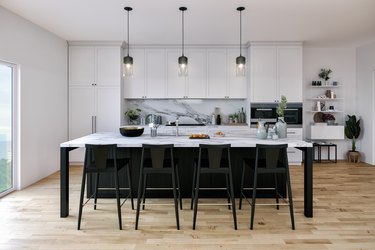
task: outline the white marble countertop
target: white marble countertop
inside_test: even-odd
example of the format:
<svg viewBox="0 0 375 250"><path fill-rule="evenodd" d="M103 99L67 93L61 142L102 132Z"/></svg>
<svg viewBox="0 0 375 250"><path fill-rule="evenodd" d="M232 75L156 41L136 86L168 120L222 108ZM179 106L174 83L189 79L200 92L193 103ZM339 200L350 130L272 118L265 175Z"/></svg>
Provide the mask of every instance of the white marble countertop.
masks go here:
<svg viewBox="0 0 375 250"><path fill-rule="evenodd" d="M255 135L244 133L229 134L223 137L217 137L213 136L209 139L189 139L187 135L173 136L175 135L160 134L156 137L151 137L148 133L138 137L123 137L120 133L108 132L106 133L98 133L92 134L79 138L65 142L60 144L60 147L85 147L85 144L116 144L120 147L140 147L144 144L174 144L175 147L199 147L199 144L231 144L232 147L254 147L258 144L288 144L288 147L312 147L312 143L303 141L299 139L289 138L273 140L271 139L257 139Z"/></svg>

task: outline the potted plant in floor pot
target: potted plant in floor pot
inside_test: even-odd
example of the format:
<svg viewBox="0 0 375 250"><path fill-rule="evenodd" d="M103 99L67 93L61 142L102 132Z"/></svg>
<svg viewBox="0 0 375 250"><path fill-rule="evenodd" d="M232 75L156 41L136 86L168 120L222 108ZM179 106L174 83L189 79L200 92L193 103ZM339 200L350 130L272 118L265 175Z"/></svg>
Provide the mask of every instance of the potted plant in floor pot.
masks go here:
<svg viewBox="0 0 375 250"><path fill-rule="evenodd" d="M347 154L348 161L353 162L360 162L361 155L360 154L356 149L356 141L360 134L361 130L360 123L360 119L359 119L354 115L347 115L348 119L345 123L345 134L348 139L351 139L352 148Z"/></svg>
<svg viewBox="0 0 375 250"><path fill-rule="evenodd" d="M125 112L125 116L129 117L128 118L129 124L131 124L138 125L139 123L139 119L138 119L140 115L141 111L141 109L137 108L135 109L131 109Z"/></svg>
<svg viewBox="0 0 375 250"><path fill-rule="evenodd" d="M329 76L332 72L332 70L330 69L326 69L322 68L318 76L325 81L325 85L329 85L328 82L328 81L330 78L330 76Z"/></svg>
<svg viewBox="0 0 375 250"><path fill-rule="evenodd" d="M287 106L287 101L286 97L282 95L281 98L280 103L279 101L278 105L276 109L276 112L278 116L278 120L275 125L276 125L276 132L278 136L278 138L286 138L287 136L287 124L284 119L284 113Z"/></svg>

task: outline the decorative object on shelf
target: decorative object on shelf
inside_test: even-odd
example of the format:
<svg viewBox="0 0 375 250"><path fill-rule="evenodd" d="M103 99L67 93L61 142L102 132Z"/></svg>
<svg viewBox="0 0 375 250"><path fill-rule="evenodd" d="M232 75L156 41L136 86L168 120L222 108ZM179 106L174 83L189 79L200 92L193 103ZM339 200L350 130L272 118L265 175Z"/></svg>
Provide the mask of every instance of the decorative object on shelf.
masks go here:
<svg viewBox="0 0 375 250"><path fill-rule="evenodd" d="M264 121L259 120L257 124L257 130L256 135L258 139L266 139L268 134L269 125L270 124Z"/></svg>
<svg viewBox="0 0 375 250"><path fill-rule="evenodd" d="M336 120L334 116L335 115L329 114L323 114L322 119L323 121L327 123L327 125L335 125L335 120Z"/></svg>
<svg viewBox="0 0 375 250"><path fill-rule="evenodd" d="M138 119L142 110L138 108L134 109L132 109L125 112L125 116L127 116L129 120L129 124L133 124L138 125L139 123L139 119Z"/></svg>
<svg viewBox="0 0 375 250"><path fill-rule="evenodd" d="M319 123L323 122L323 115L325 115L321 112L318 112L314 114L313 119L315 123Z"/></svg>
<svg viewBox="0 0 375 250"><path fill-rule="evenodd" d="M246 9L243 7L238 7L237 10L240 14L240 44L239 42L240 48L240 57L239 55L236 59L236 76L241 76L241 77L245 76L246 67L245 66L246 62L246 58L243 56L242 55L242 17L242 11Z"/></svg>
<svg viewBox="0 0 375 250"><path fill-rule="evenodd" d="M124 11L125 9L127 12L127 57L126 55L123 59L123 72L124 76L132 76L133 74L133 59L130 55L129 57L129 46L130 42L129 35L129 12L133 10L132 9L131 7L124 7Z"/></svg>
<svg viewBox="0 0 375 250"><path fill-rule="evenodd" d="M184 54L184 12L188 9L185 7L180 7L179 10L181 11L182 15L182 57L181 55L178 59L178 75L181 76L187 76L188 74L188 59Z"/></svg>
<svg viewBox="0 0 375 250"><path fill-rule="evenodd" d="M338 86L338 82L337 81L333 81L332 84L334 86Z"/></svg>
<svg viewBox="0 0 375 250"><path fill-rule="evenodd" d="M331 71L333 70L329 69L322 68L318 76L325 81L326 84L324 85L328 85L328 81L330 78L330 76L329 75L333 72Z"/></svg>
<svg viewBox="0 0 375 250"><path fill-rule="evenodd" d="M345 134L348 139L351 139L352 147L352 149L347 153L348 161L355 162L360 162L360 154L356 149L356 141L360 134L361 130L360 123L360 119L357 120L357 117L354 115L347 115L348 119L345 123Z"/></svg>
<svg viewBox="0 0 375 250"><path fill-rule="evenodd" d="M286 138L287 136L287 124L284 119L284 112L287 106L287 101L286 97L282 95L280 100L276 109L276 112L279 117L278 116L278 120L275 125L276 125L276 132L279 138Z"/></svg>

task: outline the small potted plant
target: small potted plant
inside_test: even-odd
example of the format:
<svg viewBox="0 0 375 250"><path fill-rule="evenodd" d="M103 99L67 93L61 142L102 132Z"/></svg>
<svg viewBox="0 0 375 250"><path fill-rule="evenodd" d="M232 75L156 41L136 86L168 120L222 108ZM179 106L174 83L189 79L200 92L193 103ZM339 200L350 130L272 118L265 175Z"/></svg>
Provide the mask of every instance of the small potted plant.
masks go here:
<svg viewBox="0 0 375 250"><path fill-rule="evenodd" d="M360 160L360 154L356 149L356 141L360 134L361 130L360 123L360 119L359 119L354 115L347 115L348 119L345 124L345 134L348 139L351 139L352 149L347 153L348 161L355 162L359 162Z"/></svg>
<svg viewBox="0 0 375 250"><path fill-rule="evenodd" d="M287 107L287 98L283 95L282 95L280 100L276 109L276 112L278 116L278 120L275 125L276 125L276 132L279 138L286 138L287 136L287 125L284 119L284 114L285 110Z"/></svg>
<svg viewBox="0 0 375 250"><path fill-rule="evenodd" d="M322 119L323 121L327 123L327 125L334 125L335 121L335 119L334 115L330 114L323 114Z"/></svg>
<svg viewBox="0 0 375 250"><path fill-rule="evenodd" d="M333 72L331 71L333 70L329 69L322 68L319 74L318 75L319 77L325 81L326 85L328 85L328 81L330 78L330 76L329 75Z"/></svg>
<svg viewBox="0 0 375 250"><path fill-rule="evenodd" d="M129 119L129 123L132 124L136 124L138 123L138 119L140 114L142 110L138 108L134 109L131 109L125 112L125 117L126 115Z"/></svg>

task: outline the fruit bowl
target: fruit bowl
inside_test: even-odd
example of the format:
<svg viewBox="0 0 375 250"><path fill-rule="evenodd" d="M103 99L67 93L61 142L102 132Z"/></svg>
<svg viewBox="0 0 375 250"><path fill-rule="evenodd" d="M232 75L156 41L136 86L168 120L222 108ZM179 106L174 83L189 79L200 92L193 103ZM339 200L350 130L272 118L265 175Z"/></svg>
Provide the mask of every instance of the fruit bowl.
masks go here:
<svg viewBox="0 0 375 250"><path fill-rule="evenodd" d="M128 137L134 137L141 136L143 133L144 132L144 128L142 127L131 126L127 126L125 127L120 127L119 130L121 134L122 135Z"/></svg>

